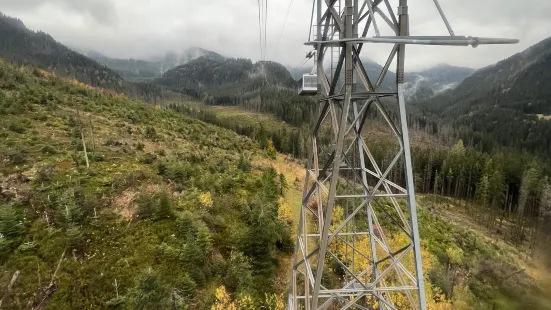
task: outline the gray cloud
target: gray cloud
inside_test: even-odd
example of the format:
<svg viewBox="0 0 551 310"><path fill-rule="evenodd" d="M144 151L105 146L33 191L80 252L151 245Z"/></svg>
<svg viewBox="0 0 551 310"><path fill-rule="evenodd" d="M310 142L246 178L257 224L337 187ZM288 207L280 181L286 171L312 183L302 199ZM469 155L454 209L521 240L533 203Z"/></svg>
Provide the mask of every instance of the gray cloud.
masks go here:
<svg viewBox="0 0 551 310"><path fill-rule="evenodd" d="M117 14L113 3L109 0L0 0L0 4L5 12L24 13L37 13L45 7L62 11L67 14L79 14L87 18L89 18L91 23L95 23L102 25L113 26L117 21ZM36 16L36 18L47 19L49 16Z"/></svg>
<svg viewBox="0 0 551 310"><path fill-rule="evenodd" d="M216 51L227 56L251 58L256 61L260 58L257 1L253 0L25 0L0 0L0 6L4 13L21 18L29 28L46 31L63 43L84 49L94 49L114 57L145 58L164 55L169 50L177 51L193 45ZM411 70L421 69L440 63L447 63L460 66L481 67L494 63L526 48L550 35L551 23L551 0L524 0L520 6L516 0L439 0L457 34L493 37L509 37L521 39L521 44L508 46L481 46L477 48L460 48L413 46L408 48L407 68ZM281 40L282 27L290 0L269 0L267 59L278 61L290 66L300 63L309 48L303 44L307 39L312 0L294 0ZM411 35L446 35L446 29L431 0L410 1ZM390 46L370 45L364 49L369 57L379 62L384 62ZM397 6L397 0L391 0L392 8ZM389 33L380 20L383 33Z"/></svg>

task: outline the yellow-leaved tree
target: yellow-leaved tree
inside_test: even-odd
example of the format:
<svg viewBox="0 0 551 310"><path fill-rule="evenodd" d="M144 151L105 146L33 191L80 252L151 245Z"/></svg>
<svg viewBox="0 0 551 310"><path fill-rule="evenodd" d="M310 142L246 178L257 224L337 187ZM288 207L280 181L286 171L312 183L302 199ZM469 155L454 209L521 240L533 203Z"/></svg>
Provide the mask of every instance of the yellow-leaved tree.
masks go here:
<svg viewBox="0 0 551 310"><path fill-rule="evenodd" d="M225 286L221 286L217 288L215 293L216 301L214 305L212 305L211 310L236 310L238 309L236 304L233 300L232 302L231 296L227 293Z"/></svg>
<svg viewBox="0 0 551 310"><path fill-rule="evenodd" d="M213 205L213 201L210 192L204 192L206 193L202 193L199 197L199 200L202 206L203 206L210 209Z"/></svg>

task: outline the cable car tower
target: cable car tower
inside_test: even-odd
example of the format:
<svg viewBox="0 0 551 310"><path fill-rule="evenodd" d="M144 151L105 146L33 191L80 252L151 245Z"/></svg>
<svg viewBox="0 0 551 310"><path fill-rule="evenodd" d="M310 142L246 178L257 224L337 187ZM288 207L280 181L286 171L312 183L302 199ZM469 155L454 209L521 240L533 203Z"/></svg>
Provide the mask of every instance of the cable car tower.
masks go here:
<svg viewBox="0 0 551 310"><path fill-rule="evenodd" d="M476 46L483 44L513 44L519 40L469 37L455 35L437 0L432 0L450 36L410 36L408 6L408 0L376 0L313 0L312 22L316 31L306 44L314 47L317 59L317 111L313 124L303 197L292 268L288 309L426 309L426 304L419 233L405 99L404 71L407 44L431 45ZM381 72L375 74L363 66L374 43L386 43L391 51ZM371 125L375 118L382 120L393 138L384 137L387 146L384 157L381 150L372 148L372 140L379 138ZM396 79L393 88L381 87L392 63L396 65ZM338 50L335 70L328 75L324 67L326 58L333 56L331 50ZM385 27L392 35L381 36L381 26ZM301 84L302 89L309 86L305 78ZM313 94L308 88L304 95Z"/></svg>

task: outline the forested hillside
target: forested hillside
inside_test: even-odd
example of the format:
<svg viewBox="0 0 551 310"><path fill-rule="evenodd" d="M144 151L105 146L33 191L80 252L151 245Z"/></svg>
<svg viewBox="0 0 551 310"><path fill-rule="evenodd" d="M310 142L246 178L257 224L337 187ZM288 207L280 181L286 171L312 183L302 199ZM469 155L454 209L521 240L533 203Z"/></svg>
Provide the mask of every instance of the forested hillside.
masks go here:
<svg viewBox="0 0 551 310"><path fill-rule="evenodd" d="M21 20L6 16L0 13L0 57L12 62L19 63L25 63L34 65L56 73L61 76L67 76L96 87L111 89L120 92L124 89L124 84L121 77L110 69L72 50L57 42L49 35L40 31L36 32L27 29Z"/></svg>
<svg viewBox="0 0 551 310"><path fill-rule="evenodd" d="M551 122L548 117L551 112L551 78L549 74L551 66L551 37L514 56L478 71L464 81L456 88L446 92L430 100L420 102L415 105L426 115L431 115L446 122L452 123L454 132L467 143L478 147L484 150L490 151L497 145L513 147L535 153L548 158L551 153Z"/></svg>
<svg viewBox="0 0 551 310"><path fill-rule="evenodd" d="M173 90L195 96L198 98L206 94L216 97L225 97L238 96L244 93L258 90L261 86L268 85L294 88L295 82L286 68L279 64L274 62L258 62L254 64L248 59L237 59L233 58L223 59L215 59L208 57L201 57L184 65L175 68L166 72L159 78L154 81L157 84L166 86Z"/></svg>
<svg viewBox="0 0 551 310"><path fill-rule="evenodd" d="M0 57L12 63L24 65L32 65L54 73L58 76L76 80L95 87L111 90L118 93L124 93L130 97L151 102L157 102L163 95L160 87L149 83L131 83L124 81L117 72L83 55L72 50L56 41L49 35L40 31L35 32L27 29L21 20L0 14Z"/></svg>
<svg viewBox="0 0 551 310"><path fill-rule="evenodd" d="M507 231L503 238L520 245L529 240L535 244L542 233L546 236L551 234L551 211L547 205L547 195L548 177L551 173L551 162L512 148L496 148L491 154L465 145L461 139L450 148L421 130L412 128L410 133L413 146L412 152L414 167L414 178L417 192L424 194L436 194L455 198L480 204L485 208L479 211L486 214L487 227L502 231L505 220L516 229ZM171 103L170 108L214 124L228 128L254 139L262 146L266 147L270 141L278 151L302 158L307 155L308 139L307 128L290 126L286 123L248 120L239 109L216 108L202 107L198 105ZM370 138L366 143L371 147L375 160L383 165L391 162L397 150L391 141L393 137L390 131L383 130L376 125L382 121L382 116L372 113L366 130L370 132ZM405 180L398 178L398 172L390 178L401 185ZM526 201L528 192L531 198ZM324 133L318 138L323 139L323 134L332 134Z"/></svg>
<svg viewBox="0 0 551 310"><path fill-rule="evenodd" d="M406 72L406 85L408 100L416 101L429 99L441 93L456 87L464 80L476 71L470 68L457 67L444 64L441 64L434 67L418 72Z"/></svg>
<svg viewBox="0 0 551 310"><path fill-rule="evenodd" d="M79 309L209 309L222 291L241 296L250 307L276 309L285 285L279 278L281 257L292 251L290 216L282 195L294 180L286 180L271 167L273 153L263 151L250 139L188 117L98 90L77 82L68 82L39 69L15 67L1 61L0 66L0 114L4 116L0 126L0 286L0 304L6 309Z"/></svg>

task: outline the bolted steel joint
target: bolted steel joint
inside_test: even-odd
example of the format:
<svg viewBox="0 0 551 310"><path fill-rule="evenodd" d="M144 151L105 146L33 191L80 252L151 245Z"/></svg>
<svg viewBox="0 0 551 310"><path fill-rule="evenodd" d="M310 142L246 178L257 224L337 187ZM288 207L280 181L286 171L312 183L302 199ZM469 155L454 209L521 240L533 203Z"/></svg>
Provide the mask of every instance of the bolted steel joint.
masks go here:
<svg viewBox="0 0 551 310"><path fill-rule="evenodd" d="M408 6L399 6L397 12L398 15L408 15Z"/></svg>

